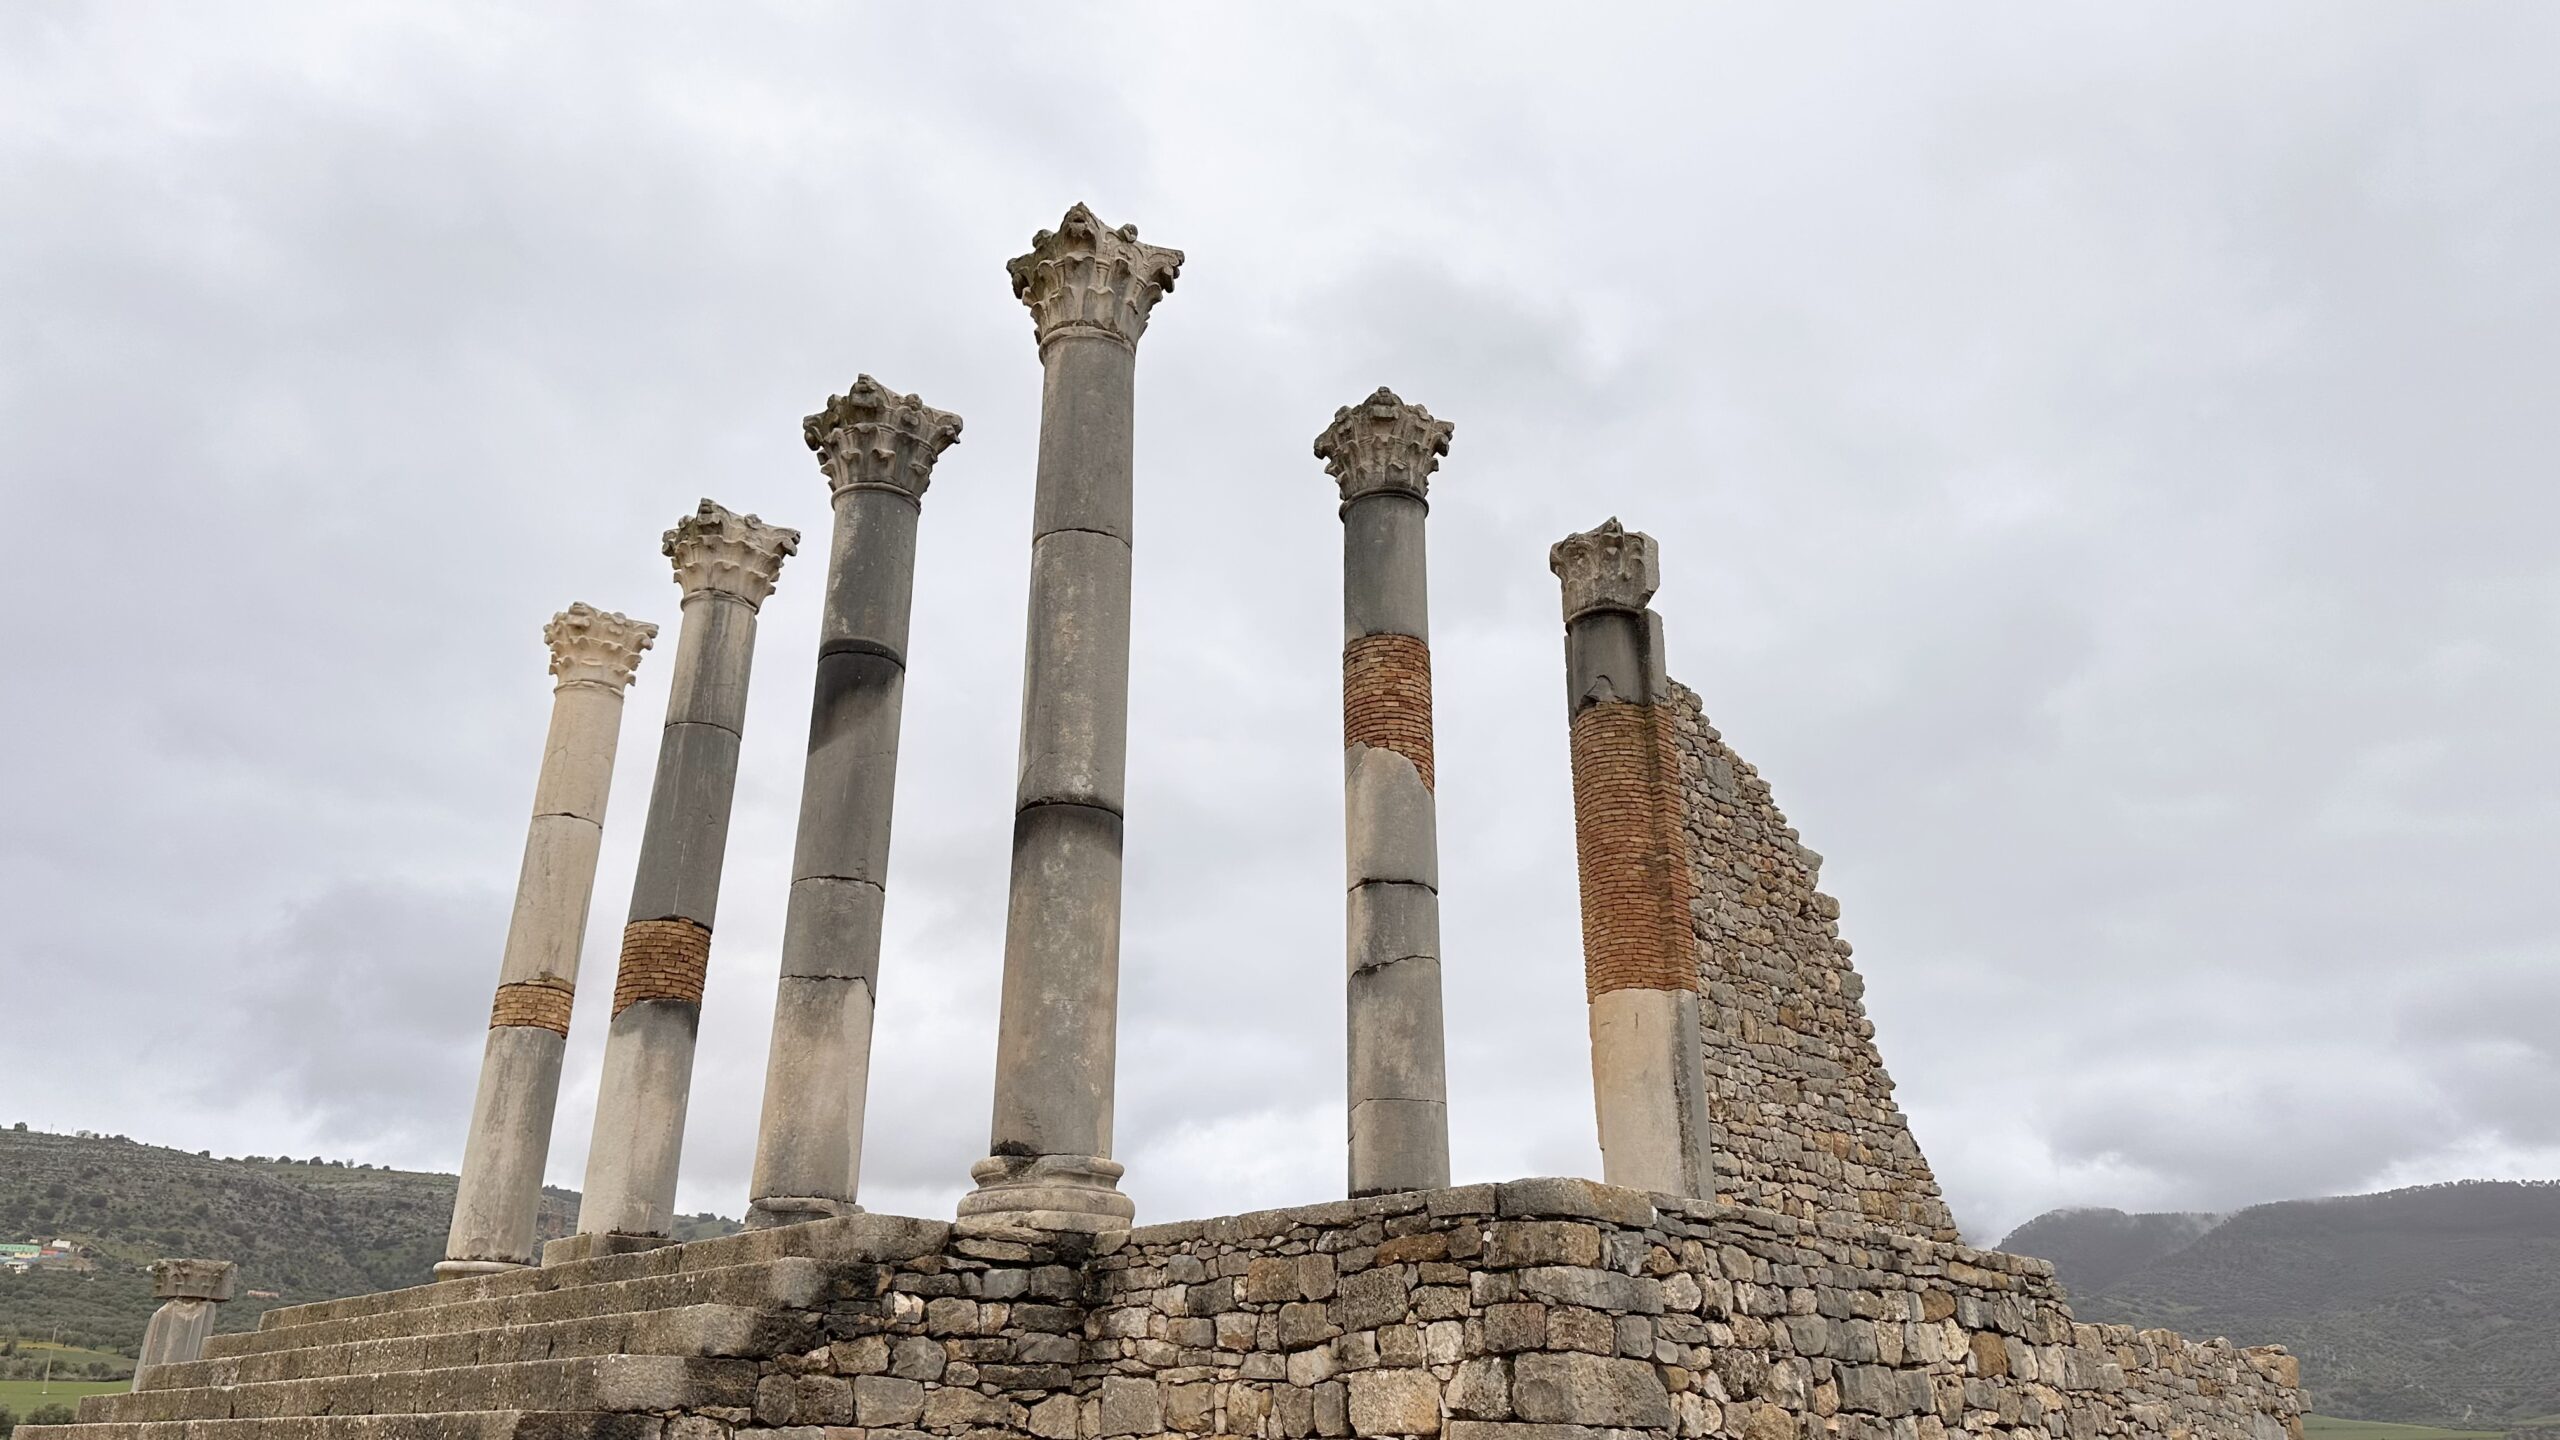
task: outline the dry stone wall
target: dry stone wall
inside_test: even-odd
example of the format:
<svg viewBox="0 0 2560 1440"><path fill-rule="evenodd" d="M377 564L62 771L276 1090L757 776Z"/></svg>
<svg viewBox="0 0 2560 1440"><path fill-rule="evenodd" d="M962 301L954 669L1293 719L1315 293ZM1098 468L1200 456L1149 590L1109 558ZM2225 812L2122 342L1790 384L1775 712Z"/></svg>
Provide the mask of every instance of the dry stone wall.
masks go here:
<svg viewBox="0 0 2560 1440"><path fill-rule="evenodd" d="M1701 1006L1718 1197L1804 1219L1847 1218L1945 1242L1958 1238L1952 1215L1894 1097L1862 1005L1864 985L1838 932L1839 904L1817 888L1820 856L1803 846L1758 773L1726 745L1692 690L1672 686L1696 895L1692 908L1706 1005Z"/></svg>
<svg viewBox="0 0 2560 1440"><path fill-rule="evenodd" d="M855 1271L802 1321L809 1349L765 1361L750 1399L670 1417L669 1440L888 1440L1008 1433L1063 1440L1169 1435L1427 1437L1455 1440L1940 1440L1957 1433L2027 1440L2181 1436L2183 1440L2273 1440L2300 1431L2296 1364L2287 1354L2074 1322L2045 1263L1862 1226L1805 1224L1770 1212L1652 1197L1575 1180L1536 1180L1380 1197L1138 1230L1124 1249L1080 1262L1012 1242L962 1239L902 1261Z"/></svg>

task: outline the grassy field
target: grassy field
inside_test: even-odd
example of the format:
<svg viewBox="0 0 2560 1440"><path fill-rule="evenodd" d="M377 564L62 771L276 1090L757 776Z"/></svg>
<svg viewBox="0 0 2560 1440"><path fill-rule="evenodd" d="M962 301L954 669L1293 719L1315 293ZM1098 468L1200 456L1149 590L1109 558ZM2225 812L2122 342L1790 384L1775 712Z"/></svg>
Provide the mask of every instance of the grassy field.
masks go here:
<svg viewBox="0 0 2560 1440"><path fill-rule="evenodd" d="M2306 1440L2474 1440L2478 1437L2501 1437L2506 1431L2472 1431L2330 1418L2306 1414L2303 1424Z"/></svg>
<svg viewBox="0 0 2560 1440"><path fill-rule="evenodd" d="M48 1389L41 1380L0 1380L0 1408L22 1415L47 1404L75 1405L79 1397L103 1393L120 1393L129 1388L129 1381L53 1381Z"/></svg>

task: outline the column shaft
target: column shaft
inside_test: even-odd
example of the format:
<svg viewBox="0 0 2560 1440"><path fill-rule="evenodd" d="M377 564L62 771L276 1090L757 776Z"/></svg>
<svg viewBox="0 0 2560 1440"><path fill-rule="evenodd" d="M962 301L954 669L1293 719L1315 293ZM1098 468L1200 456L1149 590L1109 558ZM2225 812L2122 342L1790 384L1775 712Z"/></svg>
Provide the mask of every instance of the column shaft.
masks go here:
<svg viewBox="0 0 2560 1440"><path fill-rule="evenodd" d="M757 1227L856 1211L874 1000L879 960L920 501L934 460L960 434L959 418L886 391L867 376L806 423L807 438L834 482L834 524L796 849L783 939L781 972L748 1220Z"/></svg>
<svg viewBox="0 0 2560 1440"><path fill-rule="evenodd" d="M657 627L580 604L554 618L546 630L558 683L461 1172L445 1258L435 1272L445 1279L533 1264L540 1192L554 1121L562 1058L627 688L643 651L652 644Z"/></svg>
<svg viewBox="0 0 2560 1440"><path fill-rule="evenodd" d="M1707 1198L1713 1191L1700 1023L1699 969L1686 835L1684 785L1674 733L1660 617L1644 607L1659 582L1652 539L1624 531L1614 520L1598 530L1569 537L1551 551L1551 565L1564 581L1571 755L1596 1115L1607 1183L1661 1193Z"/></svg>
<svg viewBox="0 0 2560 1440"><path fill-rule="evenodd" d="M1344 616L1343 693L1346 801L1346 875L1348 1184L1353 1196L1446 1187L1450 1178L1439 924L1434 751L1425 536L1427 484L1453 428L1382 388L1361 404L1340 410L1314 447L1340 485L1344 531Z"/></svg>
<svg viewBox="0 0 2560 1440"><path fill-rule="evenodd" d="M669 706L621 952L578 1229L580 1235L662 1239L670 1232L701 1004L722 869L760 604L798 536L706 502L665 540L685 593Z"/></svg>
<svg viewBox="0 0 2560 1440"><path fill-rule="evenodd" d="M971 1169L979 1188L961 1200L960 1214L975 1224L1092 1231L1128 1228L1134 1208L1115 1186L1123 1168L1111 1160L1129 655L1135 348L1152 308L1178 274L1181 252L1138 243L1134 226L1110 229L1080 205L1008 267L1039 336L1043 378L1017 796L990 1155Z"/></svg>

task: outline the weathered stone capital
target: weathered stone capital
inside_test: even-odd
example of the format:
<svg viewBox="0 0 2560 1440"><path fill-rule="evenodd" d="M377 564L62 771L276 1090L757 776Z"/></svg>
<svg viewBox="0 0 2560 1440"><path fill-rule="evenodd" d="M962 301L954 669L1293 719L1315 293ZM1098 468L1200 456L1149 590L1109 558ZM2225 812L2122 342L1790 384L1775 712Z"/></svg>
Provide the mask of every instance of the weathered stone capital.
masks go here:
<svg viewBox="0 0 2560 1440"><path fill-rule="evenodd" d="M963 422L958 415L925 406L917 395L898 395L864 373L844 395L831 395L822 411L804 419L804 437L837 495L856 488L890 488L920 500L928 486L937 457L959 439Z"/></svg>
<svg viewBox="0 0 2560 1440"><path fill-rule="evenodd" d="M1134 349L1157 299L1171 291L1185 256L1178 250L1139 242L1134 224L1110 229L1081 202L1069 209L1057 230L1041 230L1035 235L1030 252L1007 263L1015 294L1031 311L1040 345L1068 333L1100 334Z"/></svg>
<svg viewBox="0 0 2560 1440"><path fill-rule="evenodd" d="M151 1266L155 1300L191 1299L224 1302L232 1298L238 1267L231 1262L206 1259L174 1258L154 1261Z"/></svg>
<svg viewBox="0 0 2560 1440"><path fill-rule="evenodd" d="M1660 585L1658 547L1652 536L1626 530L1614 516L1593 531L1571 534L1550 548L1550 569L1562 582L1563 613L1567 625L1586 613L1605 610L1641 614Z"/></svg>
<svg viewBox="0 0 2560 1440"><path fill-rule="evenodd" d="M676 577L688 600L704 591L729 594L756 608L773 592L785 557L797 553L798 531L767 524L754 514L740 515L705 497L694 514L684 518L664 534L661 550L672 560Z"/></svg>
<svg viewBox="0 0 2560 1440"><path fill-rule="evenodd" d="M1382 386L1360 404L1338 408L1331 424L1314 440L1314 452L1338 483L1344 505L1370 494L1391 491L1427 500L1428 482L1448 448L1455 425L1435 418L1422 406L1406 404L1390 390Z"/></svg>
<svg viewBox="0 0 2560 1440"><path fill-rule="evenodd" d="M632 683L643 652L652 647L659 628L653 623L635 620L618 612L604 612L584 602L575 602L545 625L542 635L551 652L549 671L561 686L590 683L618 693Z"/></svg>

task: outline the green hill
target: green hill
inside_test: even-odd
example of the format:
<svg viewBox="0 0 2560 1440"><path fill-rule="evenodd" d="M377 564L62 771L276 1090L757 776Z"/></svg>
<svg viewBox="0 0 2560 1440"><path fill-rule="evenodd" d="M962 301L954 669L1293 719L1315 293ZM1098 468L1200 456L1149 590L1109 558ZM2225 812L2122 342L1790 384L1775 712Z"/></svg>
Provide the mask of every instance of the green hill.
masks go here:
<svg viewBox="0 0 2560 1440"><path fill-rule="evenodd" d="M2200 1338L2221 1335L2241 1343L2283 1343L2301 1358L2305 1384L2323 1415L2475 1429L2503 1427L2560 1409L2560 1183L2474 1181L2361 1196L2271 1204L2240 1211L2189 1242L2110 1276L2103 1265L2128 1227L2081 1212L2054 1212L2022 1227L2001 1246L2053 1259L2082 1319L2172 1328ZM2097 1269L2074 1274L2092 1253L2103 1261Z"/></svg>
<svg viewBox="0 0 2560 1440"><path fill-rule="evenodd" d="M425 1283L443 1249L457 1177L292 1159L221 1159L109 1137L60 1135L0 1128L0 1241L67 1238L96 1249L98 1267L89 1275L39 1269L20 1276L0 1271L0 1339L47 1340L58 1325L62 1342L125 1355L134 1353L153 1307L147 1265L155 1258L194 1255L239 1263L239 1297L222 1308L222 1329L250 1328L263 1310L282 1305ZM547 1188L538 1223L542 1238L556 1238L574 1227L577 1193ZM685 1238L733 1231L736 1223L704 1215L679 1222ZM0 1355L0 1379L15 1378L26 1357ZM275 1299L249 1297L252 1290L275 1292Z"/></svg>
<svg viewBox="0 0 2560 1440"><path fill-rule="evenodd" d="M2115 1281L2188 1246L2224 1220L2224 1215L2201 1212L2169 1212L2134 1214L2107 1208L2072 1208L2047 1212L2010 1233L1996 1248L2051 1260L2074 1295L2101 1290Z"/></svg>

